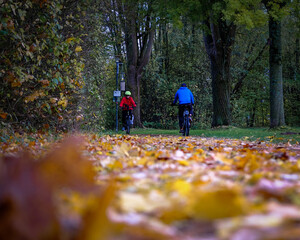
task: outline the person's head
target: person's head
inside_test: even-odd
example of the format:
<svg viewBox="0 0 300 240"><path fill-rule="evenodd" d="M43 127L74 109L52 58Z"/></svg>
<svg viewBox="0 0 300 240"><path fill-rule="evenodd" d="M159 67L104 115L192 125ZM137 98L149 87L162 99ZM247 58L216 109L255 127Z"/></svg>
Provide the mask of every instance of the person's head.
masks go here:
<svg viewBox="0 0 300 240"><path fill-rule="evenodd" d="M126 90L125 95L128 99L131 95L131 92L130 91L127 91Z"/></svg>
<svg viewBox="0 0 300 240"><path fill-rule="evenodd" d="M181 86L182 87L187 87L186 83L182 83Z"/></svg>

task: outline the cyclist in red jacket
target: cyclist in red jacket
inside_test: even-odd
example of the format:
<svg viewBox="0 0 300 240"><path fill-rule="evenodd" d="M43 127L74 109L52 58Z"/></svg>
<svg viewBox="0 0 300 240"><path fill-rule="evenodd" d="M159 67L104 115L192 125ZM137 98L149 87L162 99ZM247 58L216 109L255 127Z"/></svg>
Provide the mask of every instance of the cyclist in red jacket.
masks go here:
<svg viewBox="0 0 300 240"><path fill-rule="evenodd" d="M131 98L131 93L130 91L126 91L125 93L125 97L123 97L120 103L120 107L122 108L122 125L123 125L122 129L124 132L126 125L126 117L128 110L129 112L132 120L132 113L133 107L136 107L136 105L132 97Z"/></svg>

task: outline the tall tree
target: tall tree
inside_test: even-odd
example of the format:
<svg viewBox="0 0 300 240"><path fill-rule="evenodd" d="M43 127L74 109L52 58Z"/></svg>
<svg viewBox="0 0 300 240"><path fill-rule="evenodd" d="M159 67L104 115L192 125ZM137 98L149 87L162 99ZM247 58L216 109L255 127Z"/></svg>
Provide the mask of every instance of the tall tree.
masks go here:
<svg viewBox="0 0 300 240"><path fill-rule="evenodd" d="M155 30L153 26L152 11L152 1L134 0L129 0L125 1L117 0L120 21L125 37L125 41L127 61L127 65L128 85L136 102L137 106L135 114L135 118L137 126L142 126L141 119L141 98L140 100L141 92L141 79L144 68L149 62L153 44Z"/></svg>
<svg viewBox="0 0 300 240"><path fill-rule="evenodd" d="M282 63L282 52L281 29L281 20L280 11L285 5L287 1L283 1L263 0L264 3L269 13L269 37L270 41L269 56L269 63L270 71L269 75L270 81L270 127L272 128L281 126L285 124L284 112L283 93ZM274 14L274 7L276 12Z"/></svg>
<svg viewBox="0 0 300 240"><path fill-rule="evenodd" d="M231 121L230 96L231 89L230 72L230 68L231 52L234 40L236 25L232 23L227 23L224 19L220 18L215 21L209 16L204 23L209 30L204 32L204 38L206 49L208 55L210 60L212 83L213 109L213 114L212 127L224 125L230 125Z"/></svg>
<svg viewBox="0 0 300 240"><path fill-rule="evenodd" d="M283 90L282 67L282 57L281 34L281 21L277 21L272 17L270 15L269 26L269 36L271 41L270 46L269 54L270 74L270 127L272 128L281 126L285 124L284 112L283 95Z"/></svg>

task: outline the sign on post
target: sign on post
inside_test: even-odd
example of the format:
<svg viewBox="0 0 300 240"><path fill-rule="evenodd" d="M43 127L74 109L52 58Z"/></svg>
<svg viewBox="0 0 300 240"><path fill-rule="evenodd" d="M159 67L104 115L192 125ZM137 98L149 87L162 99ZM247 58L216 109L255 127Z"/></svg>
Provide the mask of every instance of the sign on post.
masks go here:
<svg viewBox="0 0 300 240"><path fill-rule="evenodd" d="M115 92L114 90L113 101L113 102L117 102L116 103L120 102L121 92L122 91L117 90Z"/></svg>
<svg viewBox="0 0 300 240"><path fill-rule="evenodd" d="M114 97L121 97L121 91L117 90L115 91L114 92Z"/></svg>
<svg viewBox="0 0 300 240"><path fill-rule="evenodd" d="M124 80L120 82L120 87L121 91L125 91L125 81Z"/></svg>

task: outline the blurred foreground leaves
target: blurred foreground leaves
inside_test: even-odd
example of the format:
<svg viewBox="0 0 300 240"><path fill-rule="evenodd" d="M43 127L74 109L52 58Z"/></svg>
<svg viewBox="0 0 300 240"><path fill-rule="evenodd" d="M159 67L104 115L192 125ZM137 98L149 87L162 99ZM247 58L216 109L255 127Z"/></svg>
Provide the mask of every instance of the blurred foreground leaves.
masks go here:
<svg viewBox="0 0 300 240"><path fill-rule="evenodd" d="M119 135L111 136L84 135L69 137L65 135L55 136L38 134L7 136L3 134L1 138L0 185L0 239L167 239L296 239L300 234L299 228L300 216L299 170L300 166L300 145L284 144L272 144L267 142L255 141L203 138L196 137L130 136Z"/></svg>

